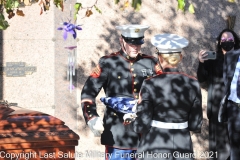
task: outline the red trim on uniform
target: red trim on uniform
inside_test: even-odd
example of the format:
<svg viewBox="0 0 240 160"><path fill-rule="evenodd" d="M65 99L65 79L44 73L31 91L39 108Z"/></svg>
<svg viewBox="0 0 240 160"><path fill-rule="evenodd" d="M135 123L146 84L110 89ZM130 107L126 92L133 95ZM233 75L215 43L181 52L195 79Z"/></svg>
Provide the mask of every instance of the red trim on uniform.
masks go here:
<svg viewBox="0 0 240 160"><path fill-rule="evenodd" d="M108 159L110 158L106 157L106 153L108 153L108 150L106 146L105 147L105 154L106 160L110 160Z"/></svg>
<svg viewBox="0 0 240 160"><path fill-rule="evenodd" d="M99 78L101 74L102 70L99 64L92 70L92 74L91 72L90 77L97 78ZM110 55L104 57L108 58L112 56L115 56L119 54L121 52L117 52L113 53L110 54Z"/></svg>
<svg viewBox="0 0 240 160"><path fill-rule="evenodd" d="M100 77L102 69L101 69L99 65L97 65L92 71L92 73L90 75L91 77L96 78Z"/></svg>
<svg viewBox="0 0 240 160"><path fill-rule="evenodd" d="M80 102L85 104L83 104L84 106L84 113L82 113L86 116L87 120L91 120L93 118L97 116L95 116L89 117L87 110L87 105L89 105L93 104L93 101L90 99L84 99ZM84 103L87 102L87 104Z"/></svg>
<svg viewBox="0 0 240 160"><path fill-rule="evenodd" d="M105 56L106 58L118 55L119 53L120 55L120 51L112 53L109 55Z"/></svg>
<svg viewBox="0 0 240 160"><path fill-rule="evenodd" d="M165 72L162 74L180 74L186 76L195 80L198 80L193 76L187 75L186 73L180 72Z"/></svg>
<svg viewBox="0 0 240 160"><path fill-rule="evenodd" d="M88 121L92 119L97 117L98 116L95 116L88 118Z"/></svg>
<svg viewBox="0 0 240 160"><path fill-rule="evenodd" d="M88 102L91 104L93 104L93 101L90 99L85 99L81 100L81 103Z"/></svg>
<svg viewBox="0 0 240 160"><path fill-rule="evenodd" d="M192 79L197 80L195 77L185 74L187 73L179 72L162 72L161 74L157 75L154 76L147 79L148 80L155 77L160 76L162 74L180 74L184 76L186 76Z"/></svg>
<svg viewBox="0 0 240 160"><path fill-rule="evenodd" d="M129 69L132 79L131 77L132 81L132 84L131 82L132 86L132 94L134 97L135 99L134 88L134 79L133 74L131 70L131 66L129 62ZM123 57L122 54L121 56Z"/></svg>
<svg viewBox="0 0 240 160"><path fill-rule="evenodd" d="M129 62L133 62L138 58L136 57L135 59L131 60L127 59L121 54L118 54L122 57L124 57L122 58Z"/></svg>
<svg viewBox="0 0 240 160"><path fill-rule="evenodd" d="M128 148L116 147L111 146L105 145L105 149L106 147L107 146L108 147L120 149L125 150L137 150L137 148Z"/></svg>
<svg viewBox="0 0 240 160"><path fill-rule="evenodd" d="M120 52L120 51L112 53L109 55L104 56L104 58L107 58L115 56L121 53Z"/></svg>
<svg viewBox="0 0 240 160"><path fill-rule="evenodd" d="M163 71L161 69L160 65L158 64L155 65L155 70L157 75L162 73Z"/></svg>
<svg viewBox="0 0 240 160"><path fill-rule="evenodd" d="M134 86L134 81L133 72L131 70L131 66L129 62L129 69L132 79L131 77L132 81L132 94L134 97L135 99ZM131 61L126 59L123 55L119 54L121 56L127 61L133 63L137 60L135 59ZM119 53L120 53L120 52L119 51ZM137 74L137 73L136 72L136 74Z"/></svg>

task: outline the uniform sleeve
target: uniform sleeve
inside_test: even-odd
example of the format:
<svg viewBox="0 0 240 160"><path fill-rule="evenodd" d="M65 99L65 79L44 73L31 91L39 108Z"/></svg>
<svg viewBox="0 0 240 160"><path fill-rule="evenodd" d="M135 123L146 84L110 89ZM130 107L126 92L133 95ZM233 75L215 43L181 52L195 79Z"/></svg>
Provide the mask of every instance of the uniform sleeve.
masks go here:
<svg viewBox="0 0 240 160"><path fill-rule="evenodd" d="M193 92L197 92L195 94L193 93L190 95L194 95L193 99L193 103L189 114L188 125L190 131L197 132L201 132L202 123L203 119L202 102L202 96L200 87L197 81L195 86L195 88Z"/></svg>
<svg viewBox="0 0 240 160"><path fill-rule="evenodd" d="M153 112L151 96L149 91L148 90L147 86L144 80L143 86L142 84L141 90L139 94L139 99L137 107L137 117L133 123L133 130L138 133L142 133L148 131L150 129L151 125L152 118Z"/></svg>
<svg viewBox="0 0 240 160"><path fill-rule="evenodd" d="M98 117L99 116L97 113L96 109L96 105L95 100L98 94L102 88L104 84L107 80L107 68L106 66L104 57L102 57L99 61L98 65L94 68L91 74L86 81L83 87L81 94L81 104L83 112L83 115L85 119L86 123L92 118L94 117Z"/></svg>

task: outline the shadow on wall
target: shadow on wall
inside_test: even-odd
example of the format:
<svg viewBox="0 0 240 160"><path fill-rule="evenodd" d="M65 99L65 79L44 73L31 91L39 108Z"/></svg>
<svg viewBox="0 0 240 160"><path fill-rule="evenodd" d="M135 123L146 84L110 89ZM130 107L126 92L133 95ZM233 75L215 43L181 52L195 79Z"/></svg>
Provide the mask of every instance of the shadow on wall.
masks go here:
<svg viewBox="0 0 240 160"><path fill-rule="evenodd" d="M237 11L239 8L239 4L235 3L230 3L226 1L210 1L212 0L192 2L195 7L196 14L190 14L187 10L185 14L181 11L176 11L177 4L174 0L171 5L168 4L172 2L153 0L148 2L143 2L143 7L148 8L151 12L147 15L140 12L132 12L128 11L127 14L123 14L121 11L117 12L121 16L110 21L111 26L107 26L103 29L105 29L104 34L100 35L99 39L103 40L110 46L106 49L100 44L96 46L94 53L98 53L94 55L101 57L102 54L108 55L112 50L117 51L120 47L118 38L120 37L119 32L114 29L116 25L123 21L127 24L140 24L142 23L150 25L150 28L146 31L148 35L163 33L172 33L179 34L183 36L189 40L189 46L185 48L183 53L184 57L182 62L180 65L180 69L190 75L196 76L196 70L198 66L198 61L197 56L198 52L202 49L211 50L215 50L216 39L218 35L223 29L227 27L227 22L226 20L228 15L237 15L237 22L240 15ZM155 49L150 42L150 37L145 37L145 43L142 47L142 52L147 54L154 55ZM156 17L154 24L150 18L150 17ZM109 24L107 18L103 24ZM105 5L111 6L111 4L109 3ZM92 64L95 66L96 62Z"/></svg>
<svg viewBox="0 0 240 160"><path fill-rule="evenodd" d="M171 3L167 1L152 0L142 4L144 8L145 7L150 8L152 15L144 15L140 12L128 12L128 14L124 14L119 11L120 18L116 18L110 21L111 26L106 26L104 33L99 36L99 40L106 42L109 48L103 47L102 42L93 49L94 57L90 61L92 68L96 66L98 61L95 61L96 57L100 58L103 55L107 55L115 51L118 51L120 48L119 40L120 34L115 28L116 25L119 25L120 20L125 22L127 24L141 24L143 20L145 25L149 20L149 16L157 16L162 18L160 20L156 19L156 23L152 25L149 21L151 27L146 31L148 35L162 33L173 33L178 34L179 31L184 33L180 34L189 40L189 46L184 49L183 53L184 57L182 62L180 65L180 69L184 72L188 74L196 77L196 72L198 65L198 61L197 57L198 53L201 49L215 50L216 43L216 39L218 35L223 29L227 27L227 22L226 20L228 15L236 15L236 23L237 25L240 14L237 12L240 8L239 4L235 3L230 3L226 1L213 1L209 0L205 1L201 0L193 3L195 7L195 14L190 14L187 10L185 14L181 11L176 11L177 4L175 1L169 6L167 3ZM145 43L142 47L142 52L146 54L154 55L155 49L150 42L150 37L145 37ZM78 86L82 86L85 82L87 77L90 76L84 73L84 68L85 64L84 63L79 66L78 71ZM108 19L105 19L103 24L108 24ZM110 1L106 5L111 8ZM239 34L236 30L240 28L235 27L235 31ZM164 5L168 5L169 8L164 7ZM193 24L196 23L197 27Z"/></svg>
<svg viewBox="0 0 240 160"><path fill-rule="evenodd" d="M169 1L169 0L162 1L158 0L151 0L147 2L143 2L142 7L147 8L153 13L148 15L140 12L128 12L128 14L123 14L119 12L120 17L111 20L110 23L108 19L104 19L105 24L110 24L112 26L106 26L104 33L99 36L99 40L103 41L108 44L108 48L104 47L100 44L93 48L95 56L90 60L91 66L93 69L97 64L96 57L99 58L104 55L108 55L114 51L118 51L120 47L118 39L120 35L118 31L115 30L115 26L119 24L120 20L129 24L139 24L149 22L151 27L146 31L148 35L152 35L162 33L173 33L182 35L189 40L189 46L185 48L183 53L184 57L179 67L181 71L196 77L196 73L198 65L198 58L197 60L198 53L201 49L210 50L215 50L216 46L216 39L218 35L223 29L227 28L227 16L232 15L236 15L236 24L234 29L238 35L240 32L238 23L240 14L238 11L240 7L238 3L230 3L226 0L222 1L202 0L192 2L195 7L195 14L191 14L186 11L185 14L180 11L176 11L177 2L173 0ZM78 75L77 86L83 86L88 76L84 70L85 63L78 66L77 73ZM142 52L146 54L154 55L155 49L150 42L150 37L145 37L145 43L142 47ZM207 119L204 119L204 123L202 133L196 136L199 144L208 138L206 132L208 128ZM154 23L150 22L150 17L154 17ZM107 5L111 7L110 1ZM207 111L203 110L204 114Z"/></svg>

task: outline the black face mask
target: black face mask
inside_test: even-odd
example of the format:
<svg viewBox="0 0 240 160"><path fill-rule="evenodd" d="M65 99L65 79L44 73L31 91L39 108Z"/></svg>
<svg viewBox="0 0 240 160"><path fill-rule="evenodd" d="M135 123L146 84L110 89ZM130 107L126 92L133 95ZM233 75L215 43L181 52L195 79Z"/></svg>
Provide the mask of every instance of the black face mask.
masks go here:
<svg viewBox="0 0 240 160"><path fill-rule="evenodd" d="M221 46L223 50L224 49L226 51L230 51L234 46L234 42L221 42Z"/></svg>

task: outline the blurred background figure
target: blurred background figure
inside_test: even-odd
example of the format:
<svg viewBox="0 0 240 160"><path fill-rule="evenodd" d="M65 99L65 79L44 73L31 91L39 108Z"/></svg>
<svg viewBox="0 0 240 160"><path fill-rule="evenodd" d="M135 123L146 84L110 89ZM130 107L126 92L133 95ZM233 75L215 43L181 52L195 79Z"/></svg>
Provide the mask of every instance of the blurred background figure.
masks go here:
<svg viewBox="0 0 240 160"><path fill-rule="evenodd" d="M206 89L208 93L207 106L207 116L209 120L209 152L214 153L214 155L209 159L220 160L224 160L229 159L230 149L228 134L227 129L227 125L223 123L218 123L218 113L221 100L225 93L224 90L223 73L223 69L224 57L227 52L235 49L239 49L240 47L239 43L239 39L237 35L233 30L229 29L222 30L217 38L217 44L215 53L216 57L209 55L207 55L212 53L205 50L201 50L198 56L199 64L197 72L197 77L202 87Z"/></svg>

